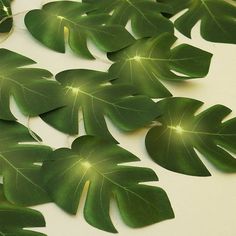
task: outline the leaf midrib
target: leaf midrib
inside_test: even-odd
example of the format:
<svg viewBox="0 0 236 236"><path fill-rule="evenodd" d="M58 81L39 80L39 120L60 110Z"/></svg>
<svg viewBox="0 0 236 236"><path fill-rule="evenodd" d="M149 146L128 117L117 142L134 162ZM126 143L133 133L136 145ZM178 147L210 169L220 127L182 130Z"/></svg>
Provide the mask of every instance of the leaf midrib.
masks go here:
<svg viewBox="0 0 236 236"><path fill-rule="evenodd" d="M1 231L0 232L0 236L6 236L6 234Z"/></svg>
<svg viewBox="0 0 236 236"><path fill-rule="evenodd" d="M210 15L212 19L220 29L220 30L226 34L228 34L228 32L224 30L224 29L221 25L217 20L217 19L213 13L208 6L205 0L200 0L202 4L209 14Z"/></svg>
<svg viewBox="0 0 236 236"><path fill-rule="evenodd" d="M80 89L81 88L76 88L78 89L78 93L75 94L75 96L78 96L79 93L83 94L93 99L97 100L101 102L112 106L116 108L119 108L125 110L136 112L145 112L145 110L133 109L121 106L116 104L117 103L112 103L106 100L102 99L87 92Z"/></svg>
<svg viewBox="0 0 236 236"><path fill-rule="evenodd" d="M6 163L14 170L20 175L34 186L44 192L46 192L42 187L35 183L21 172L22 171L18 171L20 170L15 166L2 155L2 153L0 153L0 158Z"/></svg>
<svg viewBox="0 0 236 236"><path fill-rule="evenodd" d="M100 25L95 25L97 26L95 27L93 27L77 23L72 20L69 19L63 16L63 17L64 18L60 19L60 23L62 23L62 21L67 21L77 27L84 28L86 30L90 30L102 33L113 36L115 36L115 35L106 31L96 29L98 28L95 28L99 26ZM48 12L46 13L49 14L49 15L57 18L61 15L55 15Z"/></svg>
<svg viewBox="0 0 236 236"><path fill-rule="evenodd" d="M156 24L155 26L145 15L140 9L133 4L130 0L126 0L126 2L138 12L147 22L155 28L156 28Z"/></svg>
<svg viewBox="0 0 236 236"><path fill-rule="evenodd" d="M204 57L202 56L196 57L192 57L180 58L172 59L171 57L169 58L159 58L147 57L139 56L139 60L142 61L140 60L151 61L164 61L169 62L182 61L186 61L200 59ZM137 61L137 58L136 60L133 56L133 58L127 58L126 61Z"/></svg>
<svg viewBox="0 0 236 236"><path fill-rule="evenodd" d="M23 90L23 95L24 93L25 95L24 90L28 90L30 92L38 95L42 97L44 97L44 99L48 99L48 96L47 96L43 94L33 90L20 83L15 80L12 79L8 77L1 77L2 79L0 81L5 81L3 80L9 81L17 85Z"/></svg>
<svg viewBox="0 0 236 236"><path fill-rule="evenodd" d="M187 133L201 135L217 136L236 136L236 132L235 134L223 133L219 133L220 131L217 133L207 132L201 131L189 130L183 129L182 131L183 133ZM172 126L168 126L166 127L170 129L173 130L173 127Z"/></svg>

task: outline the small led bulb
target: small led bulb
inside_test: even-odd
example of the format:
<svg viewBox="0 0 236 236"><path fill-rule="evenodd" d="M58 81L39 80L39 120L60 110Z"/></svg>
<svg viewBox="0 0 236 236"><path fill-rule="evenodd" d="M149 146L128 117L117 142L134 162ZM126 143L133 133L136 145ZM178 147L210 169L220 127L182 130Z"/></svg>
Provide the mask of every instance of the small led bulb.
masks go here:
<svg viewBox="0 0 236 236"><path fill-rule="evenodd" d="M184 131L182 127L178 125L178 126L175 127L175 129L178 134L182 134Z"/></svg>
<svg viewBox="0 0 236 236"><path fill-rule="evenodd" d="M70 86L66 86L68 92L72 92L74 94L78 94L80 90L79 89L79 88L74 87Z"/></svg>
<svg viewBox="0 0 236 236"><path fill-rule="evenodd" d="M61 16L57 16L57 18L61 20L65 19L65 17Z"/></svg>
<svg viewBox="0 0 236 236"><path fill-rule="evenodd" d="M133 59L134 60L139 62L141 59L141 57L136 55Z"/></svg>
<svg viewBox="0 0 236 236"><path fill-rule="evenodd" d="M87 160L86 162L82 162L81 165L87 170L91 168L92 166Z"/></svg>
<svg viewBox="0 0 236 236"><path fill-rule="evenodd" d="M76 94L80 91L79 90L78 88L74 88L72 87L71 89L72 93Z"/></svg>
<svg viewBox="0 0 236 236"><path fill-rule="evenodd" d="M9 14L8 8L5 6L3 6L3 10L8 14Z"/></svg>
<svg viewBox="0 0 236 236"><path fill-rule="evenodd" d="M186 131L179 125L175 126L169 126L167 127L175 131L176 133L181 134Z"/></svg>

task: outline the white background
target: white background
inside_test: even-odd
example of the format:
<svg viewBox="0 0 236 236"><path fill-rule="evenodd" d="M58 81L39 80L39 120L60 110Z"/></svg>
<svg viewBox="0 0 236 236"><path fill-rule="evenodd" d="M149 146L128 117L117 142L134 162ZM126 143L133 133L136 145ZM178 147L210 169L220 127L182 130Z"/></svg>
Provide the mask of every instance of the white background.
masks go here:
<svg viewBox="0 0 236 236"><path fill-rule="evenodd" d="M112 218L121 236L135 235L160 236L236 236L236 174L225 174L218 171L214 168L202 158L204 162L212 173L212 177L203 177L205 178L185 176L166 170L158 166L150 160L145 150L144 143L144 138L147 130L143 129L133 134L122 134L111 125L110 129L120 143L120 145L140 157L142 161L136 165L149 167L155 170L160 179L156 185L161 187L167 192L175 212L176 218L147 227L140 229L132 229L127 227L122 221L118 213L115 203L112 203L111 212ZM205 102L204 109L212 105L220 103L229 107L234 111L231 116L236 115L236 45L217 44L205 41L199 36L199 23L193 30L193 39L189 40L176 31L176 35L180 38L177 43L188 43L213 53L214 55L211 66L210 72L206 78L191 81L184 84L175 85L165 83L175 96L182 96L189 97L201 100ZM90 61L81 59L76 56L68 49L66 54L61 54L48 49L32 38L25 28L23 21L24 15L23 13L14 17L14 30L7 40L1 43L1 47L6 48L29 57L39 63L36 66L47 69L55 74L66 69L81 68L87 68L96 70L105 71L109 68L110 64L101 60ZM70 216L65 213L54 204L51 203L35 207L34 208L42 212L46 219L47 227L38 230L50 236L90 236L94 235L99 236L104 236L113 235L94 228L87 224L83 217L83 202L80 206L77 216ZM44 144L50 145L54 148L65 147L69 147L74 137L69 137L51 128L38 118L35 118L30 121L30 127L38 134L42 137ZM13 3L13 13L17 13L36 8L40 8L41 4L41 0L15 0ZM13 111L21 123L26 124L26 118L22 116L13 104ZM101 58L106 58L103 54L91 46L92 51Z"/></svg>

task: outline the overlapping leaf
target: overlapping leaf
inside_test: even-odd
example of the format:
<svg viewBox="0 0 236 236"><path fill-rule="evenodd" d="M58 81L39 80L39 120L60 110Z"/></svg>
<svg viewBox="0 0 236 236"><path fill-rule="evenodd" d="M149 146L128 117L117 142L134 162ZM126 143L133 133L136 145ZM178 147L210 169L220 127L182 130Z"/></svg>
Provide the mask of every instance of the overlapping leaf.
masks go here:
<svg viewBox="0 0 236 236"><path fill-rule="evenodd" d="M175 36L168 34L164 34L160 36L152 38L139 40L134 44L129 47L114 53L108 54L109 59L115 62L109 69L110 78L118 78L114 83L123 84L131 84L138 88L139 92L154 98L159 97L165 97L171 95L165 86L163 86L160 80L179 81L206 76L208 72L212 55L210 53L186 44L182 44L172 49L171 48L177 39ZM179 72L184 75L178 75L173 72Z"/></svg>
<svg viewBox="0 0 236 236"><path fill-rule="evenodd" d="M44 227L45 225L44 217L38 212L34 210L29 209L13 205L6 200L4 195L3 192L3 187L1 184L0 187L0 235L5 236L44 236L46 235L40 233L27 230L23 229L26 228Z"/></svg>
<svg viewBox="0 0 236 236"><path fill-rule="evenodd" d="M100 1L94 0L83 0L83 2L92 3L95 9L95 13L99 12L103 12L110 13L111 17L109 23L113 24L117 24L126 26L129 20L131 20L132 31L139 37L143 38L144 37L149 37L158 35L162 33L167 32L173 33L174 30L172 22L165 18L161 13L162 12L169 11L169 7L164 4L158 3L154 1L150 0L99 0Z"/></svg>
<svg viewBox="0 0 236 236"><path fill-rule="evenodd" d="M0 0L0 33L6 33L11 31L13 24L13 18L10 16L12 15L11 8L11 1L13 0Z"/></svg>
<svg viewBox="0 0 236 236"><path fill-rule="evenodd" d="M78 134L78 119L79 109L82 109L83 118L87 134L96 135L110 139L112 137L108 130L104 116L106 116L120 129L124 131L131 131L144 126L149 123L152 119L157 117L158 113L155 109L155 103L147 97L143 96L135 96L136 92L133 87L125 85L112 85L107 73L95 71L78 69L79 70L70 70L62 72L56 75L56 79L60 82L65 89L64 97L67 99L67 106L61 108L45 114L41 116L44 121L63 132L70 134Z"/></svg>
<svg viewBox="0 0 236 236"><path fill-rule="evenodd" d="M236 5L226 0L174 0L158 0L158 2L168 4L172 7L172 11L175 13L179 12L185 9L189 9L185 13L180 16L175 22L175 27L182 33L187 37L191 37L192 28L196 25L198 21L201 21L201 34L204 39L214 42L231 43L236 44L236 20Z"/></svg>
<svg viewBox="0 0 236 236"><path fill-rule="evenodd" d="M184 174L200 176L210 176L209 172L199 157L195 149L200 152L203 156L217 168L225 172L236 172L236 159L232 156L231 152L236 153L236 118L225 121L223 121L231 111L230 109L222 105L216 105L196 115L197 110L201 107L203 103L196 100L185 98L169 98L163 100L158 103L156 109L162 111L163 114L159 120L162 125L158 125L152 128L148 133L146 139L146 147L152 159L160 165L170 170Z"/></svg>
<svg viewBox="0 0 236 236"><path fill-rule="evenodd" d="M174 217L167 195L161 188L140 184L140 182L157 181L158 179L156 175L151 169L119 165L122 163L138 161L139 159L131 153L110 142L105 142L95 137L89 136L83 136L74 141L72 145L72 149L59 149L55 151L51 157L52 161L43 163L43 174L51 197L58 205L66 211L72 214L76 214L82 193L87 182L88 189L86 201L84 209L84 216L87 222L93 226L106 231L113 232L117 232L109 216L110 201L113 196L118 206L121 216L124 222L131 227L141 227L169 219Z"/></svg>
<svg viewBox="0 0 236 236"><path fill-rule="evenodd" d="M25 144L31 142L36 142L31 136L27 128L20 124L12 121L0 121L0 174L3 178L4 190L5 195L10 202L22 205L33 205L41 203L48 202L49 198L47 193L44 189L42 184L42 180L40 172L42 161L47 160L48 156L52 150L49 147L36 144Z"/></svg>
<svg viewBox="0 0 236 236"><path fill-rule="evenodd" d="M28 13L25 18L25 23L30 33L38 40L46 46L56 51L64 53L65 51L65 43L66 37L65 28L68 29L68 43L71 49L76 53L87 58L94 58L87 47L87 42L89 38L94 43L102 50L106 52L115 51L127 46L133 42L133 38L124 27L116 25L107 25L106 23L110 17L108 14L85 15L87 14L85 13L94 9L90 5L69 1L61 1L59 2L52 2L44 5L41 10L33 10Z"/></svg>
<svg viewBox="0 0 236 236"><path fill-rule="evenodd" d="M10 97L13 96L17 104L23 113L28 116L36 116L43 113L59 107L63 105L61 95L61 89L58 83L52 80L48 80L53 76L49 71L43 69L35 68L30 67L30 68L25 67L25 66L34 64L35 62L28 58L6 49L0 49L0 89L1 93L0 106L0 119L9 120L16 120L10 110Z"/></svg>

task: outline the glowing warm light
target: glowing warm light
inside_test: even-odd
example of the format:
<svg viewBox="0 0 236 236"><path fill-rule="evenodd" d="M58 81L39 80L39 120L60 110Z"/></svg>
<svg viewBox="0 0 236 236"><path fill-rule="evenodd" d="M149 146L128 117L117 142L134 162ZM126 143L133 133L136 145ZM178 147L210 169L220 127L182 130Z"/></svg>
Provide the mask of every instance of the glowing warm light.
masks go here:
<svg viewBox="0 0 236 236"><path fill-rule="evenodd" d="M61 16L57 16L57 18L61 20L65 19L65 17Z"/></svg>
<svg viewBox="0 0 236 236"><path fill-rule="evenodd" d="M72 92L77 94L79 91L79 89L77 88L72 88L72 90L71 88Z"/></svg>
<svg viewBox="0 0 236 236"><path fill-rule="evenodd" d="M3 10L7 13L8 13L8 8L5 6L3 6Z"/></svg>
<svg viewBox="0 0 236 236"><path fill-rule="evenodd" d="M170 128L174 130L179 134L181 134L185 131L184 130L181 126L177 125L178 126L171 126Z"/></svg>
<svg viewBox="0 0 236 236"><path fill-rule="evenodd" d="M133 60L138 61L142 60L141 59L141 57L139 56L135 56L133 59Z"/></svg>
<svg viewBox="0 0 236 236"><path fill-rule="evenodd" d="M85 161L87 162L82 162L81 164L86 170L91 168L92 166L89 162Z"/></svg>
<svg viewBox="0 0 236 236"><path fill-rule="evenodd" d="M78 94L79 90L79 88L71 87L72 86L67 86L68 90L70 90L72 93L77 94Z"/></svg>

